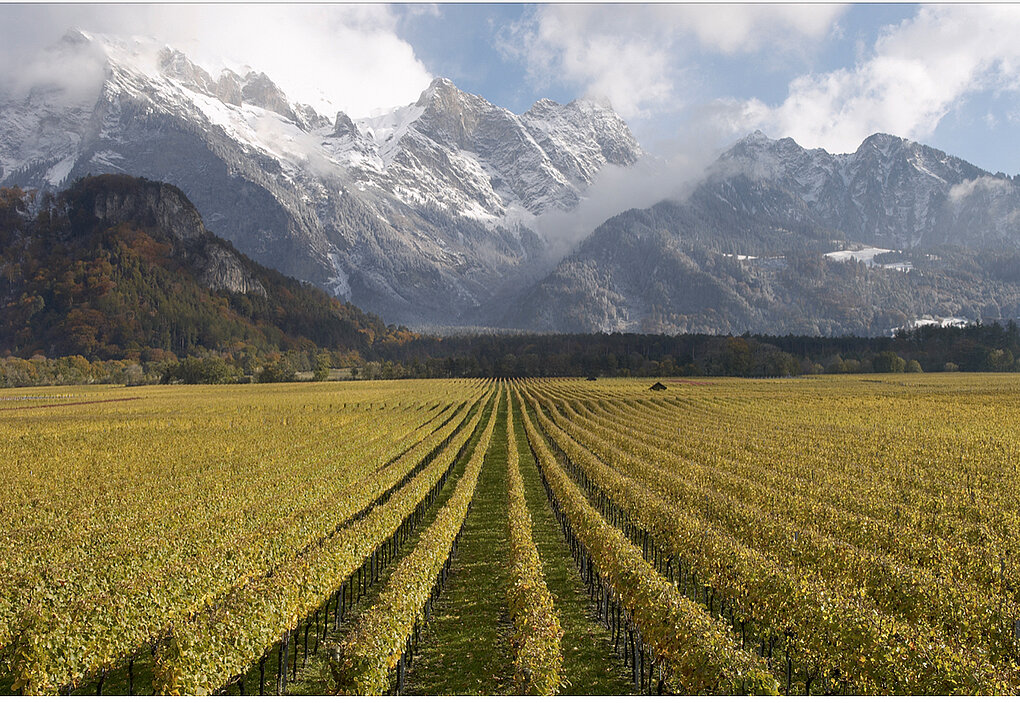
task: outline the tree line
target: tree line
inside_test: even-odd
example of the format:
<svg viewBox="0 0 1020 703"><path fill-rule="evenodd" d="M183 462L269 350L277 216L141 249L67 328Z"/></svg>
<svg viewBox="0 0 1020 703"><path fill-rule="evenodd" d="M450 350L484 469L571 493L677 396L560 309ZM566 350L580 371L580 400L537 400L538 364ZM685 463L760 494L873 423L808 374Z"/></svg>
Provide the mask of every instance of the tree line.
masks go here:
<svg viewBox="0 0 1020 703"><path fill-rule="evenodd" d="M119 360L88 359L80 355L50 359L38 354L29 359L10 356L0 360L0 387L93 383L238 383L304 380L482 377L670 377L679 376L788 377L810 374L981 371L1005 372L1020 371L1020 326L1011 321L957 328L924 327L881 338L743 335L739 336L608 334L487 334L441 337L413 336L404 339L380 341L368 350L329 350L316 348L262 353L247 347L178 358L172 353Z"/></svg>

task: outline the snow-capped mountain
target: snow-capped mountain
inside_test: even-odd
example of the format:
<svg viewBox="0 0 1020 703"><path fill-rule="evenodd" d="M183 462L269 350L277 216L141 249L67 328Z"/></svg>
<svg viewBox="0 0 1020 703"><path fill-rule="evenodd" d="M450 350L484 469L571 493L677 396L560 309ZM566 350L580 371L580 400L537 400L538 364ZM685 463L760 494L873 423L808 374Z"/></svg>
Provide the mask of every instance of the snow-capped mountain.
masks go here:
<svg viewBox="0 0 1020 703"><path fill-rule="evenodd" d="M742 139L718 159L689 197L623 213L605 222L547 276L526 292L504 325L543 330L741 333L745 331L810 334L883 334L927 316L979 319L1020 317L1020 178L990 174L964 161L915 142L883 134L872 135L852 154L831 154L819 149L805 150L790 139L771 140L759 132Z"/></svg>
<svg viewBox="0 0 1020 703"><path fill-rule="evenodd" d="M371 119L353 120L343 113L327 118L291 100L264 73L225 70L214 77L179 51L144 40L97 36L74 30L48 56L50 66L75 66L74 85L40 81L26 90L0 96L0 184L52 189L88 173L122 172L177 184L195 204L209 227L260 262L321 286L396 323L473 324L491 319L545 258L546 242L528 227L535 217L551 210L571 211L604 165L629 166L642 154L625 123L610 109L586 100L563 105L543 100L521 116L459 90L448 80L436 79L415 103Z"/></svg>

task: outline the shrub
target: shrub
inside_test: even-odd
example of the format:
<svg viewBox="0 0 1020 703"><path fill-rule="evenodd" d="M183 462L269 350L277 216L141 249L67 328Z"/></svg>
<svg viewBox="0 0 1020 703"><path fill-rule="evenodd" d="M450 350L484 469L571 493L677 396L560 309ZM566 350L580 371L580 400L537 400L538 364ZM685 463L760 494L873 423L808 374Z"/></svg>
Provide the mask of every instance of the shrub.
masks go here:
<svg viewBox="0 0 1020 703"><path fill-rule="evenodd" d="M281 359L266 364L258 375L256 380L260 383L272 383L289 382L295 380L295 371L286 359Z"/></svg>
<svg viewBox="0 0 1020 703"><path fill-rule="evenodd" d="M879 373L900 373L904 371L906 366L906 361L900 357L895 352L889 351L885 351L875 355L872 364L874 372Z"/></svg>
<svg viewBox="0 0 1020 703"><path fill-rule="evenodd" d="M224 360L216 357L204 358L189 357L177 363L169 365L163 373L162 383L207 384L235 383L240 374L238 369Z"/></svg>

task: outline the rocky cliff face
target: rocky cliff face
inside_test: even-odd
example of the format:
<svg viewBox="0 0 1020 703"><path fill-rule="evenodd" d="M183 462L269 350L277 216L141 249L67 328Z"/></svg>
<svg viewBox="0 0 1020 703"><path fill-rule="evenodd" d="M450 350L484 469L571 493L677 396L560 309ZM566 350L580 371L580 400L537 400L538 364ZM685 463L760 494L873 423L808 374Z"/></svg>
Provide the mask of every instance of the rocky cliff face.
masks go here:
<svg viewBox="0 0 1020 703"><path fill-rule="evenodd" d="M207 233L200 215L178 188L163 183L120 179L107 179L98 182L110 185L104 188L93 187L82 189L82 198L77 207L83 208L103 225L111 226L124 222L130 222L143 227L154 227L174 238L182 240L196 238ZM76 213L76 217L80 217L86 213ZM123 184L121 188L112 187Z"/></svg>
<svg viewBox="0 0 1020 703"><path fill-rule="evenodd" d="M581 101L563 107L544 101L524 115L514 115L439 79L415 103L373 119L354 121L342 113L329 121L309 107L291 102L266 74L224 72L215 78L175 49L72 31L55 51L60 60L92 62L100 73L94 92L40 86L25 95L0 96L0 184L54 188L88 173L127 173L176 184L193 201L209 227L258 261L315 284L397 322L428 324L476 324L500 315L508 295L517 293L546 256L547 243L528 227L535 216L550 210L571 210L604 164L632 164L642 153L625 125L610 109Z"/></svg>
<svg viewBox="0 0 1020 703"><path fill-rule="evenodd" d="M124 176L103 176L85 180L67 197L68 209L67 215L73 231L101 228L113 228L123 225L136 228L173 243L173 247L205 286L211 289L266 296L265 289L249 266L221 240L206 230L200 215L181 190L172 185Z"/></svg>
<svg viewBox="0 0 1020 703"><path fill-rule="evenodd" d="M219 244L209 244L191 252L192 263L199 272L199 281L208 288L215 290L227 290L235 293L256 295L265 297L267 293L261 282L242 264L234 252Z"/></svg>

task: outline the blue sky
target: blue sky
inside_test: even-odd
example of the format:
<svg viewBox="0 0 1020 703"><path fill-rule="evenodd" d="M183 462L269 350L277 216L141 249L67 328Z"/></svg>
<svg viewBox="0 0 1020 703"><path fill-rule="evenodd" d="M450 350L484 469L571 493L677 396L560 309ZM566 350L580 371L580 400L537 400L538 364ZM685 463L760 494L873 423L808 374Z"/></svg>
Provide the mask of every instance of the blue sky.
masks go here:
<svg viewBox="0 0 1020 703"><path fill-rule="evenodd" d="M97 32L153 36L183 50L208 69L246 64L266 72L292 97L328 111L341 109L357 117L414 100L434 76L447 76L463 89L520 113L542 96L563 102L582 96L609 101L626 120L649 153L688 158L692 152L719 149L753 128L834 152L852 151L868 135L881 130L930 144L994 172L1020 172L1020 5L639 5L550 5L488 4L393 5L77 5L0 5L0 66L19 68L29 56L73 26Z"/></svg>

